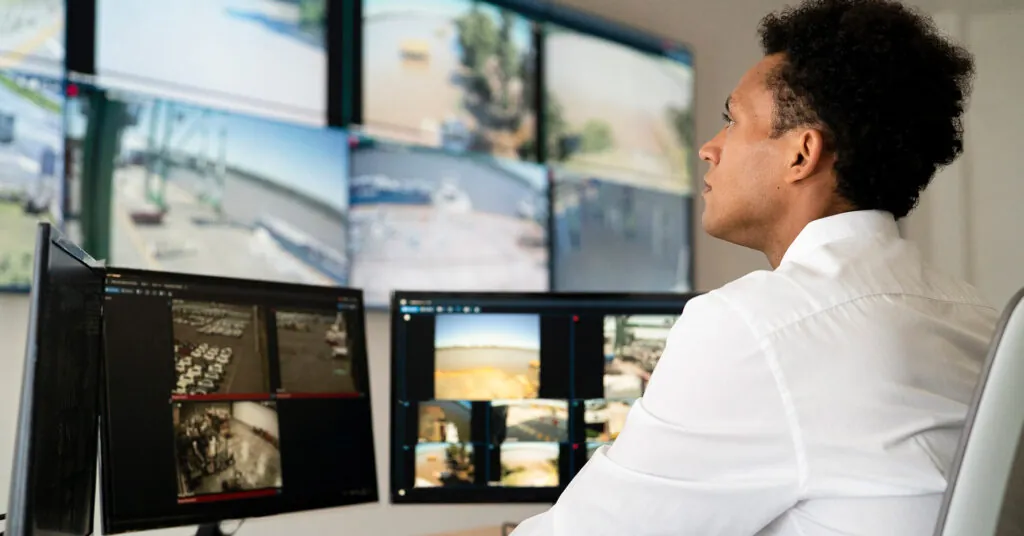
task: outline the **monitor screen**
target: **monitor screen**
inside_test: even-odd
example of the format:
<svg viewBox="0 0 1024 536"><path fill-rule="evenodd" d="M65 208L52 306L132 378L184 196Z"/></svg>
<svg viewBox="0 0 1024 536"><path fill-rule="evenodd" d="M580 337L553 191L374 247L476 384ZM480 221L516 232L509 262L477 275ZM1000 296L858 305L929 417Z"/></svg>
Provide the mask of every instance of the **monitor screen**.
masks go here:
<svg viewBox="0 0 1024 536"><path fill-rule="evenodd" d="M377 491L362 300L360 290L291 285L110 268L105 282L104 321L106 379L103 440L104 533L219 521L377 501Z"/></svg>
<svg viewBox="0 0 1024 536"><path fill-rule="evenodd" d="M690 196L661 190L637 187L624 182L555 168L554 175L553 269L555 291L649 292L689 292L692 288L692 221L693 201Z"/></svg>
<svg viewBox="0 0 1024 536"><path fill-rule="evenodd" d="M0 3L0 68L36 72L52 76L60 76L63 72L65 57L65 34L66 0L9 0Z"/></svg>
<svg viewBox="0 0 1024 536"><path fill-rule="evenodd" d="M580 33L556 25L546 25L544 39L545 121L548 162L573 171L623 182L636 187L685 194L691 191L695 154L693 108L694 74L687 55L652 54L605 39Z"/></svg>
<svg viewBox="0 0 1024 536"><path fill-rule="evenodd" d="M326 16L327 0L176 0L170 1L96 0L96 69L100 84L129 90L158 91L169 98L194 98L209 106L324 125L327 99Z"/></svg>
<svg viewBox="0 0 1024 536"><path fill-rule="evenodd" d="M386 307L391 290L502 290L540 291L549 289L548 242L548 179L546 169L540 165L482 156L458 156L446 152L359 138L351 152L352 163L350 229L351 285L365 290L368 305Z"/></svg>
<svg viewBox="0 0 1024 536"><path fill-rule="evenodd" d="M32 275L35 228L39 222L62 223L62 209L64 155L62 110L64 101L62 80L14 71L0 71L0 231L0 290L28 291Z"/></svg>
<svg viewBox="0 0 1024 536"><path fill-rule="evenodd" d="M178 102L115 94L108 111L122 115L118 150L113 168L109 259L114 266L344 287L348 281L346 217L348 202L348 137L342 130L301 126L196 107Z"/></svg>
<svg viewBox="0 0 1024 536"><path fill-rule="evenodd" d="M40 224L36 233L36 249L28 334L22 384L5 532L9 536L64 535L71 536L92 534L96 478L98 407L100 379L100 314L102 273L93 267L91 259L48 224Z"/></svg>
<svg viewBox="0 0 1024 536"><path fill-rule="evenodd" d="M533 24L522 15L481 2L465 0L362 0L362 121L369 134L386 136L404 142L459 151L487 152L505 158L532 160L536 158L535 61Z"/></svg>
<svg viewBox="0 0 1024 536"><path fill-rule="evenodd" d="M551 294L395 292L392 303L392 389L391 494L393 502L552 502L586 461L592 448L616 439L632 403L642 395L674 322L691 296L686 294Z"/></svg>

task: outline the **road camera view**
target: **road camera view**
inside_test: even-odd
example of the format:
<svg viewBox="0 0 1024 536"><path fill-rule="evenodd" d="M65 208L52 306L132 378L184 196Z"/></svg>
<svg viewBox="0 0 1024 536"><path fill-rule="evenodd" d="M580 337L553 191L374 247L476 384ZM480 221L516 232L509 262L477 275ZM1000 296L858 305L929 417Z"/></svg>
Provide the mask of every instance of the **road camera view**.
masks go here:
<svg viewBox="0 0 1024 536"><path fill-rule="evenodd" d="M179 500L204 495L279 488L283 485L279 445L279 425L275 402L242 402L222 403L180 402L173 406L178 495Z"/></svg>
<svg viewBox="0 0 1024 536"><path fill-rule="evenodd" d="M344 287L348 281L348 261L346 255L347 181L347 135L341 130L304 127L200 108L177 102L122 95L110 108L124 117L114 169L110 261L124 267Z"/></svg>
<svg viewBox="0 0 1024 536"><path fill-rule="evenodd" d="M387 305L391 289L416 290L500 290L543 291L550 287L547 245L548 205L546 169L539 165L484 157L460 157L432 150L410 148L363 139L352 154L350 249L352 262L351 285L364 289L366 302L378 306Z"/></svg>
<svg viewBox="0 0 1024 536"><path fill-rule="evenodd" d="M281 387L284 391L292 393L358 393L352 368L353 352L353 341L349 336L349 324L352 320L347 314L340 311L329 313L286 311L275 311Z"/></svg>
<svg viewBox="0 0 1024 536"><path fill-rule="evenodd" d="M628 414L635 400L623 400L611 401L600 399L585 401L584 419L586 439L591 442L610 442L615 440L623 428Z"/></svg>
<svg viewBox="0 0 1024 536"><path fill-rule="evenodd" d="M556 443L526 442L519 443L503 443L500 448L501 472L500 484L509 487L557 487L559 483L559 466L560 446Z"/></svg>
<svg viewBox="0 0 1024 536"><path fill-rule="evenodd" d="M248 394L269 392L268 365L266 350L266 340L262 312L258 307L178 300L173 300L172 305L176 382L173 395Z"/></svg>
<svg viewBox="0 0 1024 536"><path fill-rule="evenodd" d="M533 105L535 80L531 22L513 12L485 4L466 0L363 0L363 120L368 132L410 143L459 151L486 152L506 158L534 159L535 154L536 116Z"/></svg>
<svg viewBox="0 0 1024 536"><path fill-rule="evenodd" d="M6 71L0 73L0 290L28 290L31 284L36 226L41 220L59 224L62 216L63 152L62 106L63 100L62 83L58 80Z"/></svg>
<svg viewBox="0 0 1024 536"><path fill-rule="evenodd" d="M680 194L690 194L695 148L693 109L694 79L692 65L647 53L603 39L574 32L558 26L548 25L545 29L545 110L548 157L573 171L618 179L632 186Z"/></svg>
<svg viewBox="0 0 1024 536"><path fill-rule="evenodd" d="M53 76L62 75L65 56L65 0L1 0L0 5L0 69L8 69L29 70Z"/></svg>
<svg viewBox="0 0 1024 536"><path fill-rule="evenodd" d="M420 443L415 446L415 488L468 486L474 484L475 473L476 469L473 458L474 445L463 443L459 444L439 443Z"/></svg>
<svg viewBox="0 0 1024 536"><path fill-rule="evenodd" d="M527 401L495 401L491 403L492 419L490 428L493 442L497 443L521 441L563 442L568 440L568 402L564 400L550 400L538 399Z"/></svg>
<svg viewBox="0 0 1024 536"><path fill-rule="evenodd" d="M463 401L433 401L418 403L418 443L459 443L471 441L471 432L472 412L471 403Z"/></svg>
<svg viewBox="0 0 1024 536"><path fill-rule="evenodd" d="M434 398L440 400L516 400L537 398L539 387L540 357L540 319L538 315L524 314L440 314L435 317L435 385Z"/></svg>
<svg viewBox="0 0 1024 536"><path fill-rule="evenodd" d="M604 391L605 399L633 399L642 396L652 373L664 350L668 335L678 316L674 315L625 315L621 316L606 316L604 320L604 338L605 358Z"/></svg>
<svg viewBox="0 0 1024 536"><path fill-rule="evenodd" d="M96 68L102 83L116 87L153 86L218 97L228 107L244 102L253 108L270 107L322 116L326 108L326 46L325 41L327 0L178 0L168 1L102 0L97 2Z"/></svg>
<svg viewBox="0 0 1024 536"><path fill-rule="evenodd" d="M691 219L690 204L685 196L592 178L565 170L556 170L554 176L554 196L555 214L553 231L554 249L554 289L561 291L652 292L688 292L692 289L691 260Z"/></svg>

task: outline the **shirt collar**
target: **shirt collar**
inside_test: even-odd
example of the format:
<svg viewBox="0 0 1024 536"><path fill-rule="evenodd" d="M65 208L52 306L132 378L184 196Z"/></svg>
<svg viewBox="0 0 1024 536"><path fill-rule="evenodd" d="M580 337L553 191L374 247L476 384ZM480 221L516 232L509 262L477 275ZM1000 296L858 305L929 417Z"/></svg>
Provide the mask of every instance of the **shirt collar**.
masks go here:
<svg viewBox="0 0 1024 536"><path fill-rule="evenodd" d="M893 215L887 211L871 210L863 210L842 213L812 221L806 225L786 251L780 265L809 254L827 244L855 236L869 236L881 234L895 238L899 237L899 228Z"/></svg>

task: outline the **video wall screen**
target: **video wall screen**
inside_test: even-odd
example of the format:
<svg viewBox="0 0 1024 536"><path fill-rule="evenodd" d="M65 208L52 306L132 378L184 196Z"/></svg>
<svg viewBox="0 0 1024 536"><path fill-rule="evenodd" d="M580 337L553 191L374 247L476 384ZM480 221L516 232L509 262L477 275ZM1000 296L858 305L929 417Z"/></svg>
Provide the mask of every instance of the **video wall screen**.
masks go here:
<svg viewBox="0 0 1024 536"><path fill-rule="evenodd" d="M548 179L545 167L530 163L480 156L473 157L391 143L360 137L352 150L350 230L351 286L364 289L368 306L386 307L392 289L415 290L548 290L550 275L548 249Z"/></svg>
<svg viewBox="0 0 1024 536"><path fill-rule="evenodd" d="M362 304L359 290L275 284L145 271L110 269L104 285L104 342L107 404L104 408L104 528L107 533L188 524L377 501L377 491Z"/></svg>
<svg viewBox="0 0 1024 536"><path fill-rule="evenodd" d="M370 135L388 136L398 141L457 151L485 152L505 158L531 160L536 158L535 55L533 48L533 23L522 15L481 2L466 0L362 0L363 71L362 76L362 122Z"/></svg>
<svg viewBox="0 0 1024 536"><path fill-rule="evenodd" d="M545 25L545 122L548 163L569 170L622 182L634 187L683 194L691 193L695 150L693 110L694 80L692 65L554 25Z"/></svg>
<svg viewBox="0 0 1024 536"><path fill-rule="evenodd" d="M598 446L615 441L634 402L642 396L671 329L691 294L552 294L396 292L392 304L392 500L398 502L552 502Z"/></svg>
<svg viewBox="0 0 1024 536"><path fill-rule="evenodd" d="M66 0L6 0L0 3L0 69L12 69L27 72L33 72L55 77L62 76L65 57L65 38Z"/></svg>
<svg viewBox="0 0 1024 536"><path fill-rule="evenodd" d="M689 292L692 288L692 218L693 202L690 196L668 191L637 187L628 183L561 169L554 169L554 221L552 231L554 246L554 289L560 291L671 292Z"/></svg>
<svg viewBox="0 0 1024 536"><path fill-rule="evenodd" d="M277 115L290 115L323 123L327 98L326 18L327 0L177 0L171 1L97 0L96 69L101 85L136 90L155 90L202 95L226 108Z"/></svg>
<svg viewBox="0 0 1024 536"><path fill-rule="evenodd" d="M14 71L0 71L0 291L27 291L31 284L37 223L42 220L61 225L64 176L63 80Z"/></svg>
<svg viewBox="0 0 1024 536"><path fill-rule="evenodd" d="M343 130L307 127L196 107L186 103L121 94L110 108L123 116L113 175L110 250L111 263L124 267L343 287L348 281L346 218L348 209L348 138Z"/></svg>

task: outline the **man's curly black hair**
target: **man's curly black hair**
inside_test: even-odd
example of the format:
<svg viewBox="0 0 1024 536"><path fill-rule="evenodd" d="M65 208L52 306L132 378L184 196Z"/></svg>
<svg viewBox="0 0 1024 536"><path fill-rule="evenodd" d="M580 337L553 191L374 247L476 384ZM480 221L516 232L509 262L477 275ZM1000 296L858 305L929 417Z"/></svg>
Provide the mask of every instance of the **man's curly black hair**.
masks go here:
<svg viewBox="0 0 1024 536"><path fill-rule="evenodd" d="M963 151L963 115L974 75L973 59L967 51L942 37L929 18L893 0L808 0L797 6L763 18L759 31L765 55L782 53L785 61L767 80L776 100L775 136L799 126L817 126L824 131L827 148L836 152L837 193L858 209L881 209L900 219L911 211L938 168L954 161Z"/></svg>

